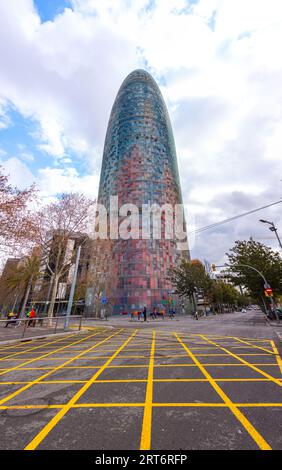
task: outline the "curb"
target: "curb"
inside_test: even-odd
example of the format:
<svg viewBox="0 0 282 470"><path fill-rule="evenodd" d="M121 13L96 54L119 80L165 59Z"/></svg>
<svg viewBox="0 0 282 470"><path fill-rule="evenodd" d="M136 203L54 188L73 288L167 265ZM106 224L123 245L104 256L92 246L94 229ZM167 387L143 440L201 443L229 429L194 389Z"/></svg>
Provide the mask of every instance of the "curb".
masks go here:
<svg viewBox="0 0 282 470"><path fill-rule="evenodd" d="M65 336L70 334L71 333L78 334L83 332L82 330L76 331L71 331L70 329L70 331L62 333L48 334L38 336L19 338L14 340L0 341L0 345L6 345L18 343L23 342L33 341L33 340L49 338L56 337Z"/></svg>
<svg viewBox="0 0 282 470"><path fill-rule="evenodd" d="M277 336L279 341L282 343L282 333L278 332L275 331L275 333Z"/></svg>

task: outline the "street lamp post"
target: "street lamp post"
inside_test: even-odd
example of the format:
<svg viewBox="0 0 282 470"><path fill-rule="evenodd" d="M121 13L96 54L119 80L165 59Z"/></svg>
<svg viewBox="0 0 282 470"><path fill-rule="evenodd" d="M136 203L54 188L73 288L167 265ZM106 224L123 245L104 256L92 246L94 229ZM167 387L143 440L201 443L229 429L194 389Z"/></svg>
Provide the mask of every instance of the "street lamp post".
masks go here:
<svg viewBox="0 0 282 470"><path fill-rule="evenodd" d="M273 232L275 232L275 234L277 238L280 247L282 250L282 244L280 238L278 234L277 228L275 226L273 222L270 222L266 220L260 219L259 221L263 223L269 224L270 225L269 230Z"/></svg>
<svg viewBox="0 0 282 470"><path fill-rule="evenodd" d="M264 287L265 289L270 288L270 286L267 281L263 274L259 270L252 266L247 264L239 264L236 266L241 267L246 267L255 271L260 275L264 282ZM274 300L272 295L270 296L269 297L270 301L274 308L276 319L279 324L280 322L280 318L276 311ZM217 268L220 267L229 267L231 266L226 263L223 265L214 266Z"/></svg>

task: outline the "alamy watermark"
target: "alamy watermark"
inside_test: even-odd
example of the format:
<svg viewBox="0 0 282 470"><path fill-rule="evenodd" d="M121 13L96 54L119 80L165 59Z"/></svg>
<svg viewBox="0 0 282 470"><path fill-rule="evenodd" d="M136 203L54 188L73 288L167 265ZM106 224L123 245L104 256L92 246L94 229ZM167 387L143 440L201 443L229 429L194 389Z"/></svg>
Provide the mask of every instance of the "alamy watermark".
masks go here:
<svg viewBox="0 0 282 470"><path fill-rule="evenodd" d="M168 203L161 205L154 203L143 204L140 206L130 203L119 205L118 195L110 196L109 205L109 211L102 203L97 203L94 209L95 212L93 229L91 235L93 239L127 240L131 239L138 240L162 240L174 240L177 245L177 250L188 250L188 245L186 224L187 218L187 209L185 205L181 204L177 204L173 205ZM189 244L191 248L191 238L189 238Z"/></svg>

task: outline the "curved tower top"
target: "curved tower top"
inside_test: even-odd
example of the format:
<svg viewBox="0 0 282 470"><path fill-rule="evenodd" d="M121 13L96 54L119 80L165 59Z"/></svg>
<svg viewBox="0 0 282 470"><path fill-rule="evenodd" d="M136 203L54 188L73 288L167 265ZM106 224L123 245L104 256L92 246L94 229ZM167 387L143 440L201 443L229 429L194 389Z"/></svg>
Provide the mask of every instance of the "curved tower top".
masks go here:
<svg viewBox="0 0 282 470"><path fill-rule="evenodd" d="M166 169L171 171L173 175L173 181L176 185L175 189L180 201L182 201L176 155L175 144L170 120L166 106L159 88L152 76L146 70L138 69L130 73L122 83L112 108L107 130L105 141L99 192L99 198L106 206L108 193L116 194L116 179L111 181L111 175L122 167L124 159L134 150L140 149L145 159L152 167L152 175L163 189L160 178L164 178ZM106 190L104 182L106 178L108 182ZM155 202L155 198L150 201Z"/></svg>

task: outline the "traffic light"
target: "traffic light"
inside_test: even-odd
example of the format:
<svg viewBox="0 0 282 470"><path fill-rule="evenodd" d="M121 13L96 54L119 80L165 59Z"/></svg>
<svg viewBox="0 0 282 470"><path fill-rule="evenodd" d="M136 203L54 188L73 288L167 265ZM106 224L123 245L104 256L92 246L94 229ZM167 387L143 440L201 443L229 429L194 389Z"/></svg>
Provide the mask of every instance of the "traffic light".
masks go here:
<svg viewBox="0 0 282 470"><path fill-rule="evenodd" d="M272 288L268 287L270 288L265 288L264 292L266 297L272 297L273 293Z"/></svg>
<svg viewBox="0 0 282 470"><path fill-rule="evenodd" d="M217 265L213 264L211 266L212 271L216 271L216 266Z"/></svg>

